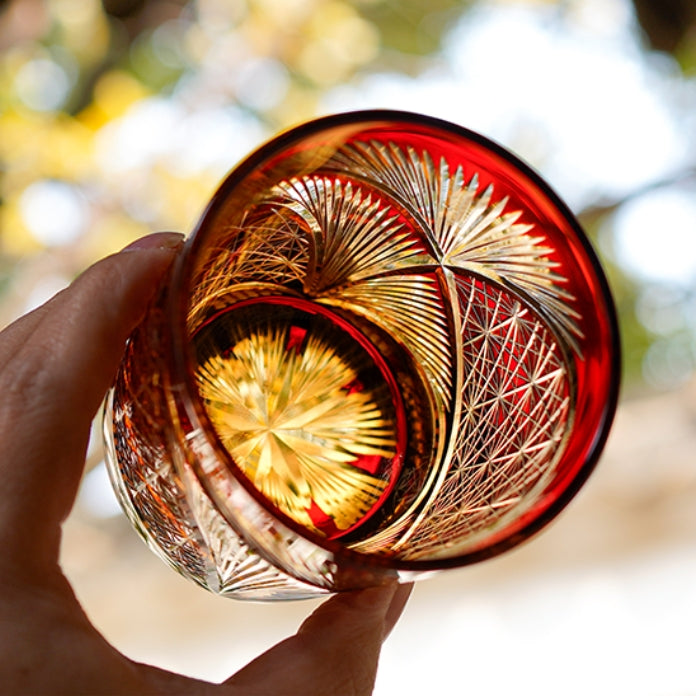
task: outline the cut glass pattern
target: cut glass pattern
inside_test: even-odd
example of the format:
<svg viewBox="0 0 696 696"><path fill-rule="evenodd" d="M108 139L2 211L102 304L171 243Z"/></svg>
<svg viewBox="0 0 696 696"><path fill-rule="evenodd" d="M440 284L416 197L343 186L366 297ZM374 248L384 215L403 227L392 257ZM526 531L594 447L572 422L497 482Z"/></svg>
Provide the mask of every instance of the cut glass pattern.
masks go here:
<svg viewBox="0 0 696 696"><path fill-rule="evenodd" d="M573 493L572 478L585 476L601 448L615 404L616 327L612 306L594 257L558 201L506 155L467 135L417 126L411 116L399 127L359 124L277 142L227 179L192 239L169 296L166 288L142 328L132 338L105 419L112 479L129 518L151 546L177 570L210 590L239 597L284 598L369 585L401 572L442 567L508 548L550 519Z"/></svg>
<svg viewBox="0 0 696 696"><path fill-rule="evenodd" d="M228 291L254 298L254 313L267 317L264 324L254 327L233 308L215 315L228 331L197 369L199 388L214 427L236 464L277 508L302 525L332 537L351 530L353 548L415 559L436 552L449 554L527 507L552 475L573 418L572 367L566 352L576 348L578 312L543 238L490 186L480 191L477 174L466 180L461 166L452 173L443 157L436 164L428 152L372 142L356 143L335 153L325 172L281 181L247 210L224 270ZM322 305L322 321L349 322L355 334L376 343L375 354L384 353L381 343L392 341L428 396L432 428L432 458L425 471L397 470L397 440L394 395L385 388L376 400L364 386L352 391L356 373L336 359L335 344L312 345L305 336L301 354L278 315L277 297L288 306ZM397 475L418 480L406 504L369 522ZM362 457L393 462L376 474L356 463ZM201 294L210 282L213 296L222 276L218 268L201 278ZM291 402L302 417L282 411ZM252 391L259 397L251 408L246 404Z"/></svg>

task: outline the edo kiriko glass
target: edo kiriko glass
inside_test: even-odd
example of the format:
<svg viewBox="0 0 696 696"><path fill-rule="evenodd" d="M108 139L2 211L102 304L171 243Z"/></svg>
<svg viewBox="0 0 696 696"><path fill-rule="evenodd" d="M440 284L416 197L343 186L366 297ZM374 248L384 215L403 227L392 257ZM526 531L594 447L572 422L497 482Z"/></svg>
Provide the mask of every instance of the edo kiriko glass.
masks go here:
<svg viewBox="0 0 696 696"><path fill-rule="evenodd" d="M564 507L588 476L604 444L618 398L619 350L615 313L604 275L590 246L571 213L542 180L515 157L479 135L433 118L381 110L321 118L282 134L252 154L231 173L212 200L141 326L132 335L104 414L110 473L122 506L145 541L180 573L214 592L241 598L285 599L406 579L488 558L532 536Z"/></svg>

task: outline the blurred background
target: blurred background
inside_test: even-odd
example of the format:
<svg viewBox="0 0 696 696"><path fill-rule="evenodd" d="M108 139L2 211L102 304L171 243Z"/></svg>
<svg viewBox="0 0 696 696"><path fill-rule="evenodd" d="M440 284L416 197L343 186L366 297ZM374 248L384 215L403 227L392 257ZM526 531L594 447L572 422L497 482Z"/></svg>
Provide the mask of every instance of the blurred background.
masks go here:
<svg viewBox="0 0 696 696"><path fill-rule="evenodd" d="M619 310L624 349L622 401L607 449L593 478L564 514L534 541L500 558L418 583L406 615L385 646L376 694L466 693L696 695L692 631L696 619L696 9L690 0L0 0L0 326L54 295L90 263L154 229L190 230L222 177L245 154L281 129L320 114L360 108L397 108L436 115L478 131L516 152L542 174L577 214L605 264ZM145 548L120 514L106 479L98 435L94 440L80 497L65 531L64 564L85 607L103 633L129 656L210 679L220 679L293 630L316 603L248 604L213 597L176 576Z"/></svg>

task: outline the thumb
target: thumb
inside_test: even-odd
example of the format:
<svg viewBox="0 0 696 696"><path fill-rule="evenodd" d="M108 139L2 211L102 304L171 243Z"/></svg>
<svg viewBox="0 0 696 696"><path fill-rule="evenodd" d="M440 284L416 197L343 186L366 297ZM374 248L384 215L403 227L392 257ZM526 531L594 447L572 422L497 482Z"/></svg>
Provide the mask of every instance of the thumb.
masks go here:
<svg viewBox="0 0 696 696"><path fill-rule="evenodd" d="M238 694L252 693L269 696L280 693L289 696L323 696L328 693L344 696L367 696L372 693L382 643L402 612L411 591L412 585L393 585L337 594L320 606L302 625L296 635L282 642L252 662L226 682L221 693Z"/></svg>

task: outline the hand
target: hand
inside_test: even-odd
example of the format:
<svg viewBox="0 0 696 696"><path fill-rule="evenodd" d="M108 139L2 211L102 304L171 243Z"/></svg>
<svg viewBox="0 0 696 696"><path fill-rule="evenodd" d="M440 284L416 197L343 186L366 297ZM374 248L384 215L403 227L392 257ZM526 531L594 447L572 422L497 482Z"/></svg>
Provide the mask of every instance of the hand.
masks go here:
<svg viewBox="0 0 696 696"><path fill-rule="evenodd" d="M71 509L80 481L92 420L115 373L127 336L141 318L145 306L181 245L181 236L165 233L150 236L89 268L71 286L0 333L0 574L0 679L4 694L161 694L318 695L357 696L372 693L380 646L402 612L411 586L389 586L336 595L323 604L303 623L296 635L274 647L222 684L215 685L134 662L109 645L87 619L59 565L61 525Z"/></svg>

